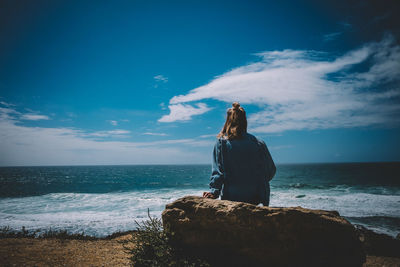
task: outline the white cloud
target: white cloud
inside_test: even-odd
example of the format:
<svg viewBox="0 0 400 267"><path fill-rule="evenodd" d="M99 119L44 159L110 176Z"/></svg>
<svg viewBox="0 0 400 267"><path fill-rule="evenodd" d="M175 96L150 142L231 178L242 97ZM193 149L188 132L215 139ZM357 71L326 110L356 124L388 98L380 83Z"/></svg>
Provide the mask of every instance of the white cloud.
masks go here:
<svg viewBox="0 0 400 267"><path fill-rule="evenodd" d="M276 150L287 149L295 147L292 145L280 145L278 146L270 146L269 149L272 150Z"/></svg>
<svg viewBox="0 0 400 267"><path fill-rule="evenodd" d="M111 130L113 131L108 131L108 133L115 134L120 134L118 135L123 134L128 134L131 132L127 130Z"/></svg>
<svg viewBox="0 0 400 267"><path fill-rule="evenodd" d="M162 117L157 121L162 122L187 121L190 120L192 116L197 115L203 114L211 109L204 103L199 103L194 105L196 106L196 107L186 104L177 104L169 105L168 107L170 110L170 114L162 116Z"/></svg>
<svg viewBox="0 0 400 267"><path fill-rule="evenodd" d="M162 82L164 83L168 82L168 78L162 75L156 75L155 77L154 75L154 79L158 82Z"/></svg>
<svg viewBox="0 0 400 267"><path fill-rule="evenodd" d="M184 95L174 96L170 101L170 114L162 117L159 121L168 122L179 120L189 120L192 116L206 113L210 108L192 112L192 107L188 102L212 99L227 102L239 101L243 104L253 104L259 107L261 111L249 115L249 125L252 131L263 133L281 132L286 130L317 129L367 126L374 125L390 125L400 122L400 116L393 116L400 113L400 105L393 99L399 96L400 90L400 47L391 35L387 35L382 41L366 44L359 48L332 59L329 54L315 51L304 51L292 50L259 52L260 61L236 68L217 77L208 84L194 89ZM364 67L356 69L359 65Z"/></svg>
<svg viewBox="0 0 400 267"><path fill-rule="evenodd" d="M50 118L49 117L45 115L33 114L23 114L20 118L20 119L25 120L37 121L38 120L50 120Z"/></svg>
<svg viewBox="0 0 400 267"><path fill-rule="evenodd" d="M323 39L325 42L330 41L332 41L336 39L341 35L342 35L343 32L334 32L332 33L331 33L323 35Z"/></svg>
<svg viewBox="0 0 400 267"><path fill-rule="evenodd" d="M199 138L208 138L212 137L216 138L217 134L207 134L205 135L200 135Z"/></svg>
<svg viewBox="0 0 400 267"><path fill-rule="evenodd" d="M111 125L116 126L118 125L118 121L112 120L107 121L111 124Z"/></svg>
<svg viewBox="0 0 400 267"><path fill-rule="evenodd" d="M2 101L0 101L0 104L5 106L8 107L12 107L16 105Z"/></svg>
<svg viewBox="0 0 400 267"><path fill-rule="evenodd" d="M66 115L70 118L75 118L78 116L73 112L67 112Z"/></svg>
<svg viewBox="0 0 400 267"><path fill-rule="evenodd" d="M167 136L167 134L163 133L158 133L150 132L146 132L144 133L143 134L143 135L158 136Z"/></svg>
<svg viewBox="0 0 400 267"><path fill-rule="evenodd" d="M79 165L102 164L161 164L184 163L204 163L209 161L209 154L205 155L201 153L194 151L192 147L205 146L211 146L211 142L206 142L194 139L180 139L149 142L109 141L105 141L103 137L122 137L128 135L129 131L120 129L108 131L88 132L83 130L70 128L55 128L33 127L23 126L18 119L21 113L9 108L0 108L0 166L31 165Z"/></svg>
<svg viewBox="0 0 400 267"><path fill-rule="evenodd" d="M344 21L337 23L340 25L345 29L350 29L354 26L348 22Z"/></svg>
<svg viewBox="0 0 400 267"><path fill-rule="evenodd" d="M15 118L14 117L13 115L19 115L20 113L16 111L16 110L12 108L8 108L0 107L0 119L7 119L11 120Z"/></svg>
<svg viewBox="0 0 400 267"><path fill-rule="evenodd" d="M103 137L130 137L126 135L131 133L131 132L127 130L118 129L118 130L103 131L99 131L91 133L87 133L86 136Z"/></svg>

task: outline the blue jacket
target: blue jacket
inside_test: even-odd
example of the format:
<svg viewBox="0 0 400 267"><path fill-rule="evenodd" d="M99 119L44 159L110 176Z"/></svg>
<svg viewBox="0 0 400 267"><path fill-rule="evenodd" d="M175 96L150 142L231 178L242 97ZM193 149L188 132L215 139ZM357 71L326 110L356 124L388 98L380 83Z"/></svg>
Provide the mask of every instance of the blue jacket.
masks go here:
<svg viewBox="0 0 400 267"><path fill-rule="evenodd" d="M268 207L270 191L269 182L275 174L276 168L268 149L265 143L254 136L247 133L241 139L229 140L222 138L218 139L214 147L213 153L212 172L210 186L210 192L217 198L220 194L222 199L245 202L255 204L264 203L262 204Z"/></svg>

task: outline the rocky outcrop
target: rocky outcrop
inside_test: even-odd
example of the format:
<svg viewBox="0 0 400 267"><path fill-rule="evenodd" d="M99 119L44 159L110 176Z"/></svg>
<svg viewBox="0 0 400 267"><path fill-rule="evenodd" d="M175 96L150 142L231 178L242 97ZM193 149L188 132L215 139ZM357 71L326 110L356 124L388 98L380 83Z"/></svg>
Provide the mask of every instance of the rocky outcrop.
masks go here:
<svg viewBox="0 0 400 267"><path fill-rule="evenodd" d="M369 255L391 257L400 258L400 241L398 238L394 238L388 235L374 232L360 225L356 225L356 229L365 251Z"/></svg>
<svg viewBox="0 0 400 267"><path fill-rule="evenodd" d="M204 258L214 266L361 266L365 259L365 254L362 248L361 243L353 226L335 211L312 210L299 207L291 208L278 208L262 207L240 202L208 199L194 196L187 196L167 205L162 214L163 226L170 239L173 246L189 255Z"/></svg>

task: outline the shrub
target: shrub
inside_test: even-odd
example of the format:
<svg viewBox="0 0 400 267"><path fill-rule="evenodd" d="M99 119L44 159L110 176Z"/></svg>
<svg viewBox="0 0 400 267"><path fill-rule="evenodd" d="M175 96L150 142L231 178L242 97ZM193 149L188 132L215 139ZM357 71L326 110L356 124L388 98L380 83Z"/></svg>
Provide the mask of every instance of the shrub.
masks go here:
<svg viewBox="0 0 400 267"><path fill-rule="evenodd" d="M142 267L146 266L157 267L162 266L203 267L210 266L206 261L199 259L189 258L185 256L176 249L171 246L168 237L162 227L162 221L155 217L151 217L148 209L148 217L149 219L140 223L136 221L137 231L131 234L131 238L120 242L124 244L125 251L131 255L130 260L135 267Z"/></svg>

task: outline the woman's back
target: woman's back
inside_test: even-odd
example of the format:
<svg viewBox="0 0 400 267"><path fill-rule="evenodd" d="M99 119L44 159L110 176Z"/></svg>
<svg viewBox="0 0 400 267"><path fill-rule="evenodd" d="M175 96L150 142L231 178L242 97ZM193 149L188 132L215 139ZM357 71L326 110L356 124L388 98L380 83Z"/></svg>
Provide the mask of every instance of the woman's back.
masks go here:
<svg viewBox="0 0 400 267"><path fill-rule="evenodd" d="M259 140L249 133L244 133L241 138L231 140L222 138L218 140L215 146L215 155L213 165L213 176L223 173L223 185L221 189L221 199L246 202L255 204L262 203L268 206L269 198L269 181L275 172L275 166L264 142ZM213 185L212 181L209 185Z"/></svg>
<svg viewBox="0 0 400 267"><path fill-rule="evenodd" d="M269 206L269 199L270 191L269 182L275 174L276 169L274 163L265 143L247 132L247 124L246 111L235 101L227 111L227 118L222 130L218 135L218 139L214 147L213 153L212 172L210 184L210 192L204 192L203 196L209 198L218 198L220 195L222 199L245 202L256 204L262 203Z"/></svg>

